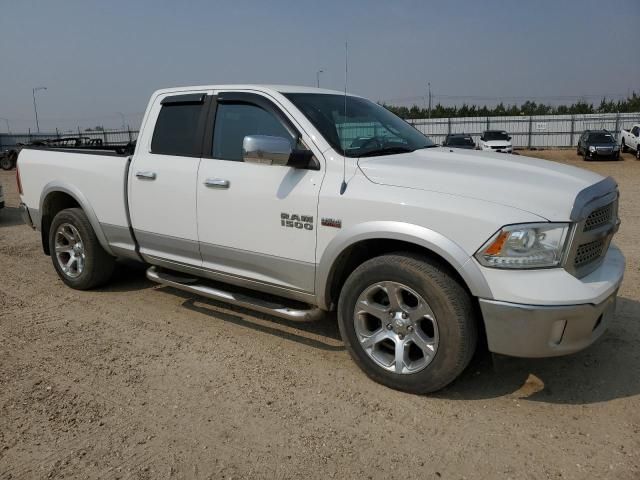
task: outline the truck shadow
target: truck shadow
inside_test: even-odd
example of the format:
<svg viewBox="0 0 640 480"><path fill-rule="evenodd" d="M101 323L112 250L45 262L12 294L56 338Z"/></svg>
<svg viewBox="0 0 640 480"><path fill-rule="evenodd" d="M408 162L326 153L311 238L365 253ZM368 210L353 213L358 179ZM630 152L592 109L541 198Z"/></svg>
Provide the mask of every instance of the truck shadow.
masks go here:
<svg viewBox="0 0 640 480"><path fill-rule="evenodd" d="M22 218L21 213L19 208L11 207L6 207L0 210L0 228L20 225L24 225L24 222Z"/></svg>
<svg viewBox="0 0 640 480"><path fill-rule="evenodd" d="M433 396L453 400L479 400L507 396L515 399L560 404L587 404L640 395L640 350L637 346L640 341L640 302L625 298L619 298L615 318L604 336L586 350L569 356L540 359L524 359L491 355L486 351L480 351L460 378L444 390Z"/></svg>
<svg viewBox="0 0 640 480"><path fill-rule="evenodd" d="M188 310L263 333L275 336L321 350L332 351L342 351L344 349L334 314L329 314L325 320L313 322L295 322L264 314L233 305L192 295L186 292L170 287L162 287L161 289L186 299L181 305Z"/></svg>
<svg viewBox="0 0 640 480"><path fill-rule="evenodd" d="M627 298L619 298L615 317L605 335L586 350L569 356L541 359L526 359L492 355L484 348L480 348L469 366L455 382L431 397L453 400L481 400L501 397L558 404L587 404L640 395L640 336L640 302ZM192 312L280 338L325 351L345 351L333 312L323 320L310 323L294 322L229 304L208 299L170 287L159 287L161 291L183 298L182 307ZM119 265L114 281L104 291L127 291L147 289L157 285L145 278L145 265L127 263Z"/></svg>
<svg viewBox="0 0 640 480"><path fill-rule="evenodd" d="M97 291L108 292L128 292L149 289L153 287L157 284L147 279L145 273L148 266L141 263L129 260L119 260L117 262L116 267L111 280L107 285L97 289Z"/></svg>

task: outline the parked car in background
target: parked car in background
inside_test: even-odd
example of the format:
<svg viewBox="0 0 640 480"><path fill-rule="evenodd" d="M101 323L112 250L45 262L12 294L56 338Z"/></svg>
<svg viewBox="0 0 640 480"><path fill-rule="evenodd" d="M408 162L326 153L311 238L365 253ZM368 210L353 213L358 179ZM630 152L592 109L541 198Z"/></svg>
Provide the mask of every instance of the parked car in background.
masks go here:
<svg viewBox="0 0 640 480"><path fill-rule="evenodd" d="M466 134L462 133L458 133L454 134L448 134L442 144L442 146L465 149L475 149L476 146L471 135Z"/></svg>
<svg viewBox="0 0 640 480"><path fill-rule="evenodd" d="M18 154L17 150L13 149L3 149L0 153L0 167L4 170L10 170L15 167L17 159Z"/></svg>
<svg viewBox="0 0 640 480"><path fill-rule="evenodd" d="M336 311L342 339L353 359L371 378L393 388L418 393L436 391L454 380L471 360L480 337L485 337L491 352L524 357L549 357L583 350L603 334L611 320L625 265L624 257L611 241L618 228L618 188L614 179L567 165L524 157L514 161L499 154L468 152L439 146L385 108L366 99L315 88L253 85L161 89L151 97L133 155L81 150L26 147L19 153L17 180L24 221L40 231L43 251L50 256L57 275L71 288L86 290L108 283L118 257L148 263L147 277L152 281L220 301L233 303L294 321L317 321L325 311ZM373 135L354 141L349 132L373 129Z"/></svg>
<svg viewBox="0 0 640 480"><path fill-rule="evenodd" d="M2 151L0 151L0 168L4 170L10 170L16 167L17 159L21 149L26 145L39 147L43 147L47 145L47 140L35 140L30 143L26 144L22 143L18 143L10 147L3 147Z"/></svg>
<svg viewBox="0 0 640 480"><path fill-rule="evenodd" d="M629 130L623 129L621 133L621 143L620 148L622 152L626 152L627 150L631 150L635 152L636 158L640 160L640 124L636 124Z"/></svg>
<svg viewBox="0 0 640 480"><path fill-rule="evenodd" d="M577 147L577 154L583 156L585 160L589 160L604 157L616 160L619 159L620 150L613 134L605 130L587 130L580 136Z"/></svg>
<svg viewBox="0 0 640 480"><path fill-rule="evenodd" d="M505 130L485 130L480 138L480 149L484 151L490 151L508 153L512 153L513 149L511 141L511 137Z"/></svg>

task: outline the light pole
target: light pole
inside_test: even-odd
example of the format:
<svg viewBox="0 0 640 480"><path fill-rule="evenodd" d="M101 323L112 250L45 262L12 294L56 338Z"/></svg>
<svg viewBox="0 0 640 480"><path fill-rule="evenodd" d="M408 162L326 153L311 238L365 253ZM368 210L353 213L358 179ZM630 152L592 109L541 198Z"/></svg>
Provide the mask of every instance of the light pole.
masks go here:
<svg viewBox="0 0 640 480"><path fill-rule="evenodd" d="M120 112L115 112L121 117L122 123L122 130L125 130L125 118L124 114Z"/></svg>
<svg viewBox="0 0 640 480"><path fill-rule="evenodd" d="M33 97L34 108L37 132L40 133L38 118L36 102L35 93L40 90L45 90L48 88L46 87L36 87L32 89Z"/></svg>
<svg viewBox="0 0 640 480"><path fill-rule="evenodd" d="M325 72L321 69L316 72L317 86L318 89L320 86L320 74Z"/></svg>
<svg viewBox="0 0 640 480"><path fill-rule="evenodd" d="M431 95L430 82L428 82L428 117L430 120L431 116Z"/></svg>
<svg viewBox="0 0 640 480"><path fill-rule="evenodd" d="M4 120L6 123L7 128L7 132L8 134L12 133L10 131L9 120L7 118L1 117L0 116L0 120Z"/></svg>

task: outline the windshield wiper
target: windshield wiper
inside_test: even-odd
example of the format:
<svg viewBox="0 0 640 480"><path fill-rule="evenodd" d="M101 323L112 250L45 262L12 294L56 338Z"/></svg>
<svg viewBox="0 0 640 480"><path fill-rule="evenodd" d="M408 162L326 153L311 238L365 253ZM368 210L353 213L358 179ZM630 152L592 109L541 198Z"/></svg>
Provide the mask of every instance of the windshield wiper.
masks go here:
<svg viewBox="0 0 640 480"><path fill-rule="evenodd" d="M400 153L405 153L412 152L415 150L409 147L395 146L390 147L384 147L367 151L357 156L361 157L365 157L381 155L386 155Z"/></svg>

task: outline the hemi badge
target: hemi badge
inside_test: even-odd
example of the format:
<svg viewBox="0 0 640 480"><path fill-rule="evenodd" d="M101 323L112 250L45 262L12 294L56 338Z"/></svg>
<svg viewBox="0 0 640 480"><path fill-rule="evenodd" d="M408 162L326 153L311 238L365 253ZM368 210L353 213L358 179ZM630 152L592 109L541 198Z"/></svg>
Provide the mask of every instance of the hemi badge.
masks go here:
<svg viewBox="0 0 640 480"><path fill-rule="evenodd" d="M343 222L339 219L327 218L322 218L321 221L321 225L324 226L332 227L337 228L341 228Z"/></svg>

